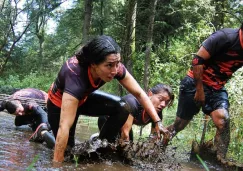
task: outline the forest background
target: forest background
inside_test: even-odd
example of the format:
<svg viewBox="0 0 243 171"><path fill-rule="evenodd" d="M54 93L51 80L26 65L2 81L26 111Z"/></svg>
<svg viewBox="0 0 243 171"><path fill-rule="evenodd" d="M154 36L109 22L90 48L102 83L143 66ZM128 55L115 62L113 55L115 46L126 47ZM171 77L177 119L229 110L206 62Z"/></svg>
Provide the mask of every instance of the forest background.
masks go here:
<svg viewBox="0 0 243 171"><path fill-rule="evenodd" d="M174 120L177 107L177 99L180 80L184 77L190 67L193 54L197 52L200 45L211 33L221 28L239 28L243 20L243 1L237 0L206 0L202 1L192 0L54 0L0 0L0 88L2 93L7 88L22 88L33 87L47 91L54 80L63 62L70 57L81 47L83 43L95 36L104 34L112 36L122 48L122 61L138 82L146 90L160 82L171 85L176 95L175 104L164 112L164 125L170 125ZM239 69L226 86L231 104L230 110L231 122L231 138L228 156L243 163L243 95L243 70ZM198 114L184 131L178 134L172 143L190 148L192 140L201 141L204 119L203 114ZM115 81L103 86L103 90L120 96L126 94L125 90ZM216 130L211 120L207 125L206 140L212 140Z"/></svg>

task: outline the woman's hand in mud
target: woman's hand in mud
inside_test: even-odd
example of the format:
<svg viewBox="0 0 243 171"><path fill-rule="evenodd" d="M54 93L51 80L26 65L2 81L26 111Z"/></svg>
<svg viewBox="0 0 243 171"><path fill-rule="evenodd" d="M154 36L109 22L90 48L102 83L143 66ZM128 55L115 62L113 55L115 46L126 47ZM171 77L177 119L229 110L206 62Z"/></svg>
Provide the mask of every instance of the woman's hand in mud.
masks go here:
<svg viewBox="0 0 243 171"><path fill-rule="evenodd" d="M163 136L162 144L165 146L167 146L170 140L171 140L170 137L171 136Z"/></svg>
<svg viewBox="0 0 243 171"><path fill-rule="evenodd" d="M163 126L162 121L158 121L155 126L155 129L157 133L159 139L160 137L161 139L161 134L163 134L163 141L166 140L164 141L169 141L170 137L170 134L168 130Z"/></svg>

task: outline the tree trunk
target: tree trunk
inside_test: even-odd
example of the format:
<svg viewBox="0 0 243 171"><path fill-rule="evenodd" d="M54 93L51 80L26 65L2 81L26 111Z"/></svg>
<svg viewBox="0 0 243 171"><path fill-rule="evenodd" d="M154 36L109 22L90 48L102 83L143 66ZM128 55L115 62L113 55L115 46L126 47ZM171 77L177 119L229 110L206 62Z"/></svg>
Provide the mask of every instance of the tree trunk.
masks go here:
<svg viewBox="0 0 243 171"><path fill-rule="evenodd" d="M44 36L44 31L40 31L42 32L37 33L37 35L39 43L39 53L40 63L40 67L41 67L45 66L43 64L44 55L43 57L43 49L44 39L45 41Z"/></svg>
<svg viewBox="0 0 243 171"><path fill-rule="evenodd" d="M0 12L2 12L3 9L5 4L5 0L1 1L3 2L0 2L0 8L1 8Z"/></svg>
<svg viewBox="0 0 243 171"><path fill-rule="evenodd" d="M100 0L100 26L99 31L100 29L100 35L103 35L104 31L103 32L104 28L103 26L104 12L104 0Z"/></svg>
<svg viewBox="0 0 243 171"><path fill-rule="evenodd" d="M147 36L146 49L145 53L145 57L144 74L144 80L143 78L144 88L146 92L148 90L149 78L149 74L150 76L149 70L151 54L152 42L153 32L154 22L155 14L156 10L157 0L151 0L150 3L151 3L150 6L151 12L149 18L149 22Z"/></svg>
<svg viewBox="0 0 243 171"><path fill-rule="evenodd" d="M6 58L3 63L3 64L0 65L0 75L2 74L13 51L15 47L16 43L18 43L23 36L27 31L29 28L31 24L31 21L28 22L25 27L23 31L16 34L16 28L15 28L18 15L22 14L20 13L18 13L17 10L17 2L16 2L14 10L16 10L12 13L14 13L13 17L10 20L10 30L8 30L9 32L7 33L8 37L12 37L12 39L7 39L9 46L8 50L5 51L7 52L3 52L3 49L1 49L0 53L6 54L3 56ZM1 45L1 48L5 47L3 46L5 45ZM13 36L10 36L11 35Z"/></svg>
<svg viewBox="0 0 243 171"><path fill-rule="evenodd" d="M35 30L34 34L37 36L39 44L39 55L38 57L41 69L45 66L44 63L44 56L43 51L44 51L43 47L45 40L45 28L47 24L47 22L49 18L50 13L62 4L64 2L57 3L59 2L57 2L50 7L47 7L50 5L48 1L42 0L37 1L38 7L37 11L34 7L32 10L33 15L34 13L32 20L33 18L33 22L35 22Z"/></svg>
<svg viewBox="0 0 243 171"><path fill-rule="evenodd" d="M83 36L82 41L82 43L86 42L89 38L89 32L91 24L91 20L92 10L93 7L92 6L93 0L85 0L84 15L84 22L83 27L82 38Z"/></svg>
<svg viewBox="0 0 243 171"><path fill-rule="evenodd" d="M125 26L124 36L121 49L122 49L122 57L123 62L127 69L131 74L133 73L132 68L132 61L133 55L135 51L135 30L136 20L136 16L137 0L130 0L128 6L127 5L126 22L126 28ZM124 93L122 86L119 83L119 94L121 97Z"/></svg>
<svg viewBox="0 0 243 171"><path fill-rule="evenodd" d="M132 74L132 58L135 51L135 30L136 20L136 16L137 0L130 0L128 5L126 19L126 27L124 36L122 46L122 50L123 62L130 73Z"/></svg>
<svg viewBox="0 0 243 171"><path fill-rule="evenodd" d="M3 63L0 67L0 75L1 75L6 67L7 64L10 58L15 46L18 41L15 42L14 41L9 50L9 51L6 52L5 59Z"/></svg>

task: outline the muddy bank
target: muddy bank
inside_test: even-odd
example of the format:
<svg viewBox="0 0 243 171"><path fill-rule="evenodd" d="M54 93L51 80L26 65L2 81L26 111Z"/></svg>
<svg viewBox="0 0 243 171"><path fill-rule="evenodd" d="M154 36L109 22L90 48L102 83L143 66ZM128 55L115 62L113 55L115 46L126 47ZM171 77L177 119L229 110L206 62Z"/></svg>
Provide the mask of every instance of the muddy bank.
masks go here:
<svg viewBox="0 0 243 171"><path fill-rule="evenodd" d="M36 143L27 141L33 132L28 126L14 127L14 116L7 114L4 112L0 112L0 161L1 171L7 171L12 170L25 171L32 168L32 170L92 170L96 171L105 170L121 170L125 171L138 170L155 170L155 168L160 171L164 167L163 163L171 164L170 162L180 163L181 167L179 169L183 171L197 171L204 170L201 164L189 161L189 155L187 152L179 153L172 147L167 148L171 154L169 156L173 159L165 162L161 162L162 166L155 163L147 165L145 160L137 160L139 161L137 165L130 165L125 163L118 158L114 160L105 160L97 162L90 162L85 163L83 162L79 163L71 162L66 162L59 165L53 165L52 160L53 154L53 150L49 149L43 144ZM96 128L89 127L79 123L77 127L77 131L76 137L79 142L83 142L83 141L88 139L91 134L97 131ZM216 168L208 163L210 170L223 170L220 168ZM166 166L170 170L174 169Z"/></svg>

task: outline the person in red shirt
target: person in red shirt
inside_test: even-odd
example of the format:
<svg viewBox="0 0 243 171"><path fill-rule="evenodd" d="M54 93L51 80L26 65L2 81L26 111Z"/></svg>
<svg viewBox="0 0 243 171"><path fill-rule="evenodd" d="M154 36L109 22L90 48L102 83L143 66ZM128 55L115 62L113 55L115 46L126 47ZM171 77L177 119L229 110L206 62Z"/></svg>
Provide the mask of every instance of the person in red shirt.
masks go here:
<svg viewBox="0 0 243 171"><path fill-rule="evenodd" d="M48 107L48 120L56 139L53 162L64 162L64 153L68 144L68 146L73 147L75 142L74 140L75 130L79 114L91 116L97 116L108 115L110 116L104 125L99 136L100 139L106 139L110 142L114 142L117 133L126 121L130 110L126 103L120 98L116 96L108 97L105 94L94 92L107 82L117 79L121 85L125 87L128 91L136 97L150 116L154 123L158 137L162 133L168 136L168 132L163 126L161 121L149 98L136 81L121 62L120 48L113 38L109 36L104 35L94 38L83 46L80 51L66 61L63 65L49 91L48 96L47 109Z"/></svg>
<svg viewBox="0 0 243 171"><path fill-rule="evenodd" d="M47 93L41 90L36 89L32 88L24 88L26 89L21 89L17 91L10 96L8 97L0 103L0 111L3 111L5 109L11 114L12 114L16 115L15 120L15 126L29 125L32 129L34 132L30 138L30 141L39 142L41 143L45 141L47 145L49 148L53 148L55 144L55 139L53 135L48 131L50 131L50 127L48 122L47 115L46 111L44 110L46 107L47 97L48 97Z"/></svg>
<svg viewBox="0 0 243 171"><path fill-rule="evenodd" d="M233 73L243 66L243 23L240 29L225 28L217 31L210 35L202 44L202 45L192 60L192 67L188 72L186 77L181 81L180 86L179 98L178 103L177 116L173 124L167 127L170 131L173 138L177 133L185 128L191 120L200 110L202 108L203 113L211 117L217 129L214 140L214 144L217 152L217 157L219 160L225 158L230 140L230 126L229 103L227 91L224 86L231 77Z"/></svg>

